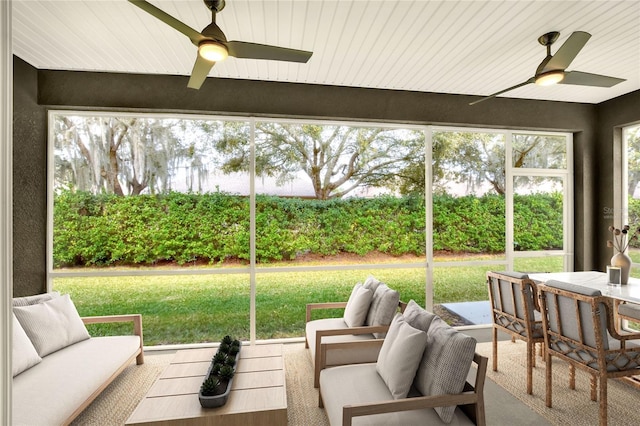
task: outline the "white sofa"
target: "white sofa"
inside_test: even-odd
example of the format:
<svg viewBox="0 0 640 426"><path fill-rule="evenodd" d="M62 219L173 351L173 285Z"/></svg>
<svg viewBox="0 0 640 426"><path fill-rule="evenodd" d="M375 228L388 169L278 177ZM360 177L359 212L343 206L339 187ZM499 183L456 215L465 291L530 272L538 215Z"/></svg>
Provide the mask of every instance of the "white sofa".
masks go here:
<svg viewBox="0 0 640 426"><path fill-rule="evenodd" d="M401 302L399 293L373 277L369 276L364 283L355 285L348 301L344 302L311 303L306 305L305 346L310 349L310 355L314 368L314 387L318 388L320 371L319 364L328 366L356 362L371 362L377 359L380 346L374 341L384 337L395 314L398 310L404 309L405 304ZM332 350L328 356L321 352L321 343L351 342L349 341L368 341L369 344L364 343L356 348L352 348L348 351ZM344 316L337 318L312 319L313 311L323 309L335 309L344 308Z"/></svg>
<svg viewBox="0 0 640 426"><path fill-rule="evenodd" d="M475 353L476 340L447 325L443 320L419 307L414 301L410 301L403 314L396 314L385 339L375 341L381 346L377 362L352 364L329 367L321 365L319 406L325 408L331 426L370 425L399 426L425 424L485 425L483 390L486 374L487 358ZM356 348L362 342L353 341L338 343L322 343L328 353L335 348L345 351L351 347Z"/></svg>
<svg viewBox="0 0 640 426"><path fill-rule="evenodd" d="M68 295L62 295L55 292L40 295L13 299L13 348L12 425L44 426L69 424L129 365L135 360L138 365L144 362L141 315L124 315L81 318ZM132 322L132 335L100 337L90 337L84 324L102 322Z"/></svg>

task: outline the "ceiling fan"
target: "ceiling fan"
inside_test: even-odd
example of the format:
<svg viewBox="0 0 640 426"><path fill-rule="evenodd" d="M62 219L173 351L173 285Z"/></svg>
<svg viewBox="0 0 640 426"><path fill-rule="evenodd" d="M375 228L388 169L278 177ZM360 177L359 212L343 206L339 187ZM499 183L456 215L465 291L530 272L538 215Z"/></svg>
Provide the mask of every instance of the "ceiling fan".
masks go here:
<svg viewBox="0 0 640 426"><path fill-rule="evenodd" d="M205 5L212 11L212 22L200 32L192 28L148 2L144 0L127 0L187 36L198 49L198 54L188 84L188 88L199 89L216 62L224 60L229 56L240 58L273 60L306 63L311 56L312 52L268 45L239 41L227 41L226 37L215 21L216 15L225 7L225 0L204 0Z"/></svg>
<svg viewBox="0 0 640 426"><path fill-rule="evenodd" d="M566 69L585 45L591 36L591 34L581 31L572 32L572 34L558 50L555 55L551 55L551 45L559 38L560 32L550 32L543 35L538 38L538 42L547 48L547 55L537 68L534 76L523 82L470 103L469 105L474 105L478 103L495 97L503 93L510 91L528 84L533 83L544 86L555 84L565 84L589 86L604 87L611 87L626 80L613 77L576 71L566 71Z"/></svg>

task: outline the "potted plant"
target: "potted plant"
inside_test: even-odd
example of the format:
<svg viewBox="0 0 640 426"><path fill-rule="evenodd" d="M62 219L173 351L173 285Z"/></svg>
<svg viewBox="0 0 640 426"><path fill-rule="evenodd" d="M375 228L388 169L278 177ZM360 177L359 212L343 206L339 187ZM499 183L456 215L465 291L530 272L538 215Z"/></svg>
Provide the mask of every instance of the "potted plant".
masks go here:
<svg viewBox="0 0 640 426"><path fill-rule="evenodd" d="M238 339L233 339L227 335L221 341L217 351L213 357L206 376L201 386L199 393L199 400L202 407L207 408L212 408L219 407L225 404L228 398L240 353L241 345Z"/></svg>

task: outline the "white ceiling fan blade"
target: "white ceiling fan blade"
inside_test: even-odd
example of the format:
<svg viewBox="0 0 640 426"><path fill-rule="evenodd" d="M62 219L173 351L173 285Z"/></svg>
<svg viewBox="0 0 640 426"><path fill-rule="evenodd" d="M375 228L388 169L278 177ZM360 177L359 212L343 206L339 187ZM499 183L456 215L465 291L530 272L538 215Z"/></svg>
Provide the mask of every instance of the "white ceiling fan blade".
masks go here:
<svg viewBox="0 0 640 426"><path fill-rule="evenodd" d="M572 71L568 72L565 72L565 77L559 84L581 85L585 86L606 87L610 87L627 80L618 78L607 76L576 71Z"/></svg>
<svg viewBox="0 0 640 426"><path fill-rule="evenodd" d="M553 70L564 70L568 67L585 45L592 35L582 31L575 31L571 35L552 57L542 70L542 73Z"/></svg>
<svg viewBox="0 0 640 426"><path fill-rule="evenodd" d="M495 93L488 96L480 99L473 102L469 103L469 105L474 105L486 100L493 98L499 95L504 93L518 88L528 84L536 82L534 77L531 78L524 82L508 88Z"/></svg>
<svg viewBox="0 0 640 426"><path fill-rule="evenodd" d="M206 39L201 33L192 28L155 6L144 0L127 0L131 3L145 11L187 36L196 47L202 40Z"/></svg>
<svg viewBox="0 0 640 426"><path fill-rule="evenodd" d="M198 54L196 61L194 65L190 79L188 83L188 87L194 89L199 89L207 77L210 71L215 64L215 62L209 61L203 58Z"/></svg>

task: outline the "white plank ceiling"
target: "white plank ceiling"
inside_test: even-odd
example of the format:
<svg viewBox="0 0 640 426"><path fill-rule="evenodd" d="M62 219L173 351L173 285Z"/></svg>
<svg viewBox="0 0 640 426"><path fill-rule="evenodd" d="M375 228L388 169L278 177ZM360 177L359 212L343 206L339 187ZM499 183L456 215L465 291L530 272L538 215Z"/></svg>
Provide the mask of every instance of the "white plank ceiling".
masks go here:
<svg viewBox="0 0 640 426"><path fill-rule="evenodd" d="M227 0L225 9L217 15L217 22L229 40L247 41L313 51L313 56L307 64L229 58L215 66L209 75L217 77L475 95L487 95L522 82L533 76L536 68L546 55L545 49L536 39L548 31L558 31L562 34L552 49L553 54L574 30L590 32L592 37L568 69L617 77L627 80L611 88L559 85L542 87L532 84L501 95L507 97L597 103L640 89L640 0L554 1L511 0L507 1L390 1L350 0L328 1L286 0ZM13 0L12 27L14 54L40 69L106 71L113 72L190 75L197 49L187 37L124 0ZM201 0L149 0L156 6L199 31L210 23L210 13Z"/></svg>

